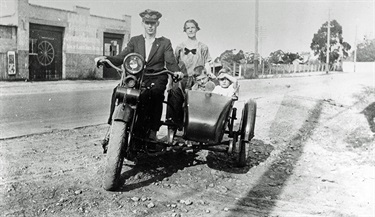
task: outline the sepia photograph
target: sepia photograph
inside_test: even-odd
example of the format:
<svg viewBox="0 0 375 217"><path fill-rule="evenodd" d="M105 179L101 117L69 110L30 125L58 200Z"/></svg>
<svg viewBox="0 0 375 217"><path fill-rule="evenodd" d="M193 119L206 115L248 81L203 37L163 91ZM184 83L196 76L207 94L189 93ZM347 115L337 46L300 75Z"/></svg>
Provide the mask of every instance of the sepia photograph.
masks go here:
<svg viewBox="0 0 375 217"><path fill-rule="evenodd" d="M11 217L55 216L60 217L90 216L113 217L121 216L134 217L375 217L375 0L0 0L0 216Z"/></svg>

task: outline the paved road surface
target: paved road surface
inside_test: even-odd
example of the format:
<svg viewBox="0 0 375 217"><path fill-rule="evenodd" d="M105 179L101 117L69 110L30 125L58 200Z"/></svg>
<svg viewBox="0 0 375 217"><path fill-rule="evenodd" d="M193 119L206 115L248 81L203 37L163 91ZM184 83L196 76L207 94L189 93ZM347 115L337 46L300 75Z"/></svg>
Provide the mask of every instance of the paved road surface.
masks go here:
<svg viewBox="0 0 375 217"><path fill-rule="evenodd" d="M0 139L20 136L24 135L51 131L55 129L68 129L90 125L104 124L108 117L111 92L117 81L56 81L54 82L0 82ZM240 99L254 98L258 103L258 111L265 104L264 100L269 101L275 100L280 102L285 95L304 96L309 95L316 99L322 97L329 98L333 95L344 96L354 88L362 88L352 86L352 79L358 79L363 80L374 79L374 74L370 72L361 73L356 76L346 73L331 73L327 75L323 72L317 72L314 76L302 78L286 78L272 79L240 80ZM237 104L241 107L241 102Z"/></svg>
<svg viewBox="0 0 375 217"><path fill-rule="evenodd" d="M57 129L67 129L89 125L103 124L107 120L112 89L116 85L116 81L60 81L56 82L34 82L30 83L18 82L0 82L0 139L50 131Z"/></svg>

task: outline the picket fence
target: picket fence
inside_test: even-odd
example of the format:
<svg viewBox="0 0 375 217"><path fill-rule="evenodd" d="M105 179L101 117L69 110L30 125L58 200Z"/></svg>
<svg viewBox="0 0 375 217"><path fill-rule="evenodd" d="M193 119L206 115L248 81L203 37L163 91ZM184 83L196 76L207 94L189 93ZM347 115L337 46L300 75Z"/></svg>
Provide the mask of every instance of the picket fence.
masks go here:
<svg viewBox="0 0 375 217"><path fill-rule="evenodd" d="M308 72L318 72L327 71L327 65L325 64L279 64L275 65L271 65L268 69L264 69L264 67L262 67L262 75L272 75L297 73ZM332 70L337 70L335 69L329 69Z"/></svg>

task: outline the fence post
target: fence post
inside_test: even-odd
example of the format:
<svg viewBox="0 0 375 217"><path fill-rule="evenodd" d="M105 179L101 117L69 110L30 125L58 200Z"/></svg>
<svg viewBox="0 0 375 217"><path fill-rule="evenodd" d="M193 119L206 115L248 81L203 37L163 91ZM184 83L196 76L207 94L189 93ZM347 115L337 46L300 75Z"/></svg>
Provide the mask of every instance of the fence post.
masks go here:
<svg viewBox="0 0 375 217"><path fill-rule="evenodd" d="M262 76L264 76L264 74L265 66L264 61L262 61Z"/></svg>

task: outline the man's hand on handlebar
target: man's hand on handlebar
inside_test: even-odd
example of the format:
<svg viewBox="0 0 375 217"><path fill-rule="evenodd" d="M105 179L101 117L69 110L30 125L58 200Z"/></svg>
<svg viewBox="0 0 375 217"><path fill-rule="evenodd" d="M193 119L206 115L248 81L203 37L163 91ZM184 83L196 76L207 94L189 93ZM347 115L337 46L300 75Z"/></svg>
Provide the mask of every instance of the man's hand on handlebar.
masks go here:
<svg viewBox="0 0 375 217"><path fill-rule="evenodd" d="M182 78L184 77L184 74L183 73L178 71L179 72L174 72L174 76L173 74L174 80L178 81L183 79Z"/></svg>
<svg viewBox="0 0 375 217"><path fill-rule="evenodd" d="M107 58L104 56L99 56L101 57L97 57L93 60L95 61L95 65L98 69L99 67L100 66L104 64L104 60Z"/></svg>
<svg viewBox="0 0 375 217"><path fill-rule="evenodd" d="M180 80L184 77L184 74L183 73L178 71L179 72L174 72L174 77L175 77Z"/></svg>

